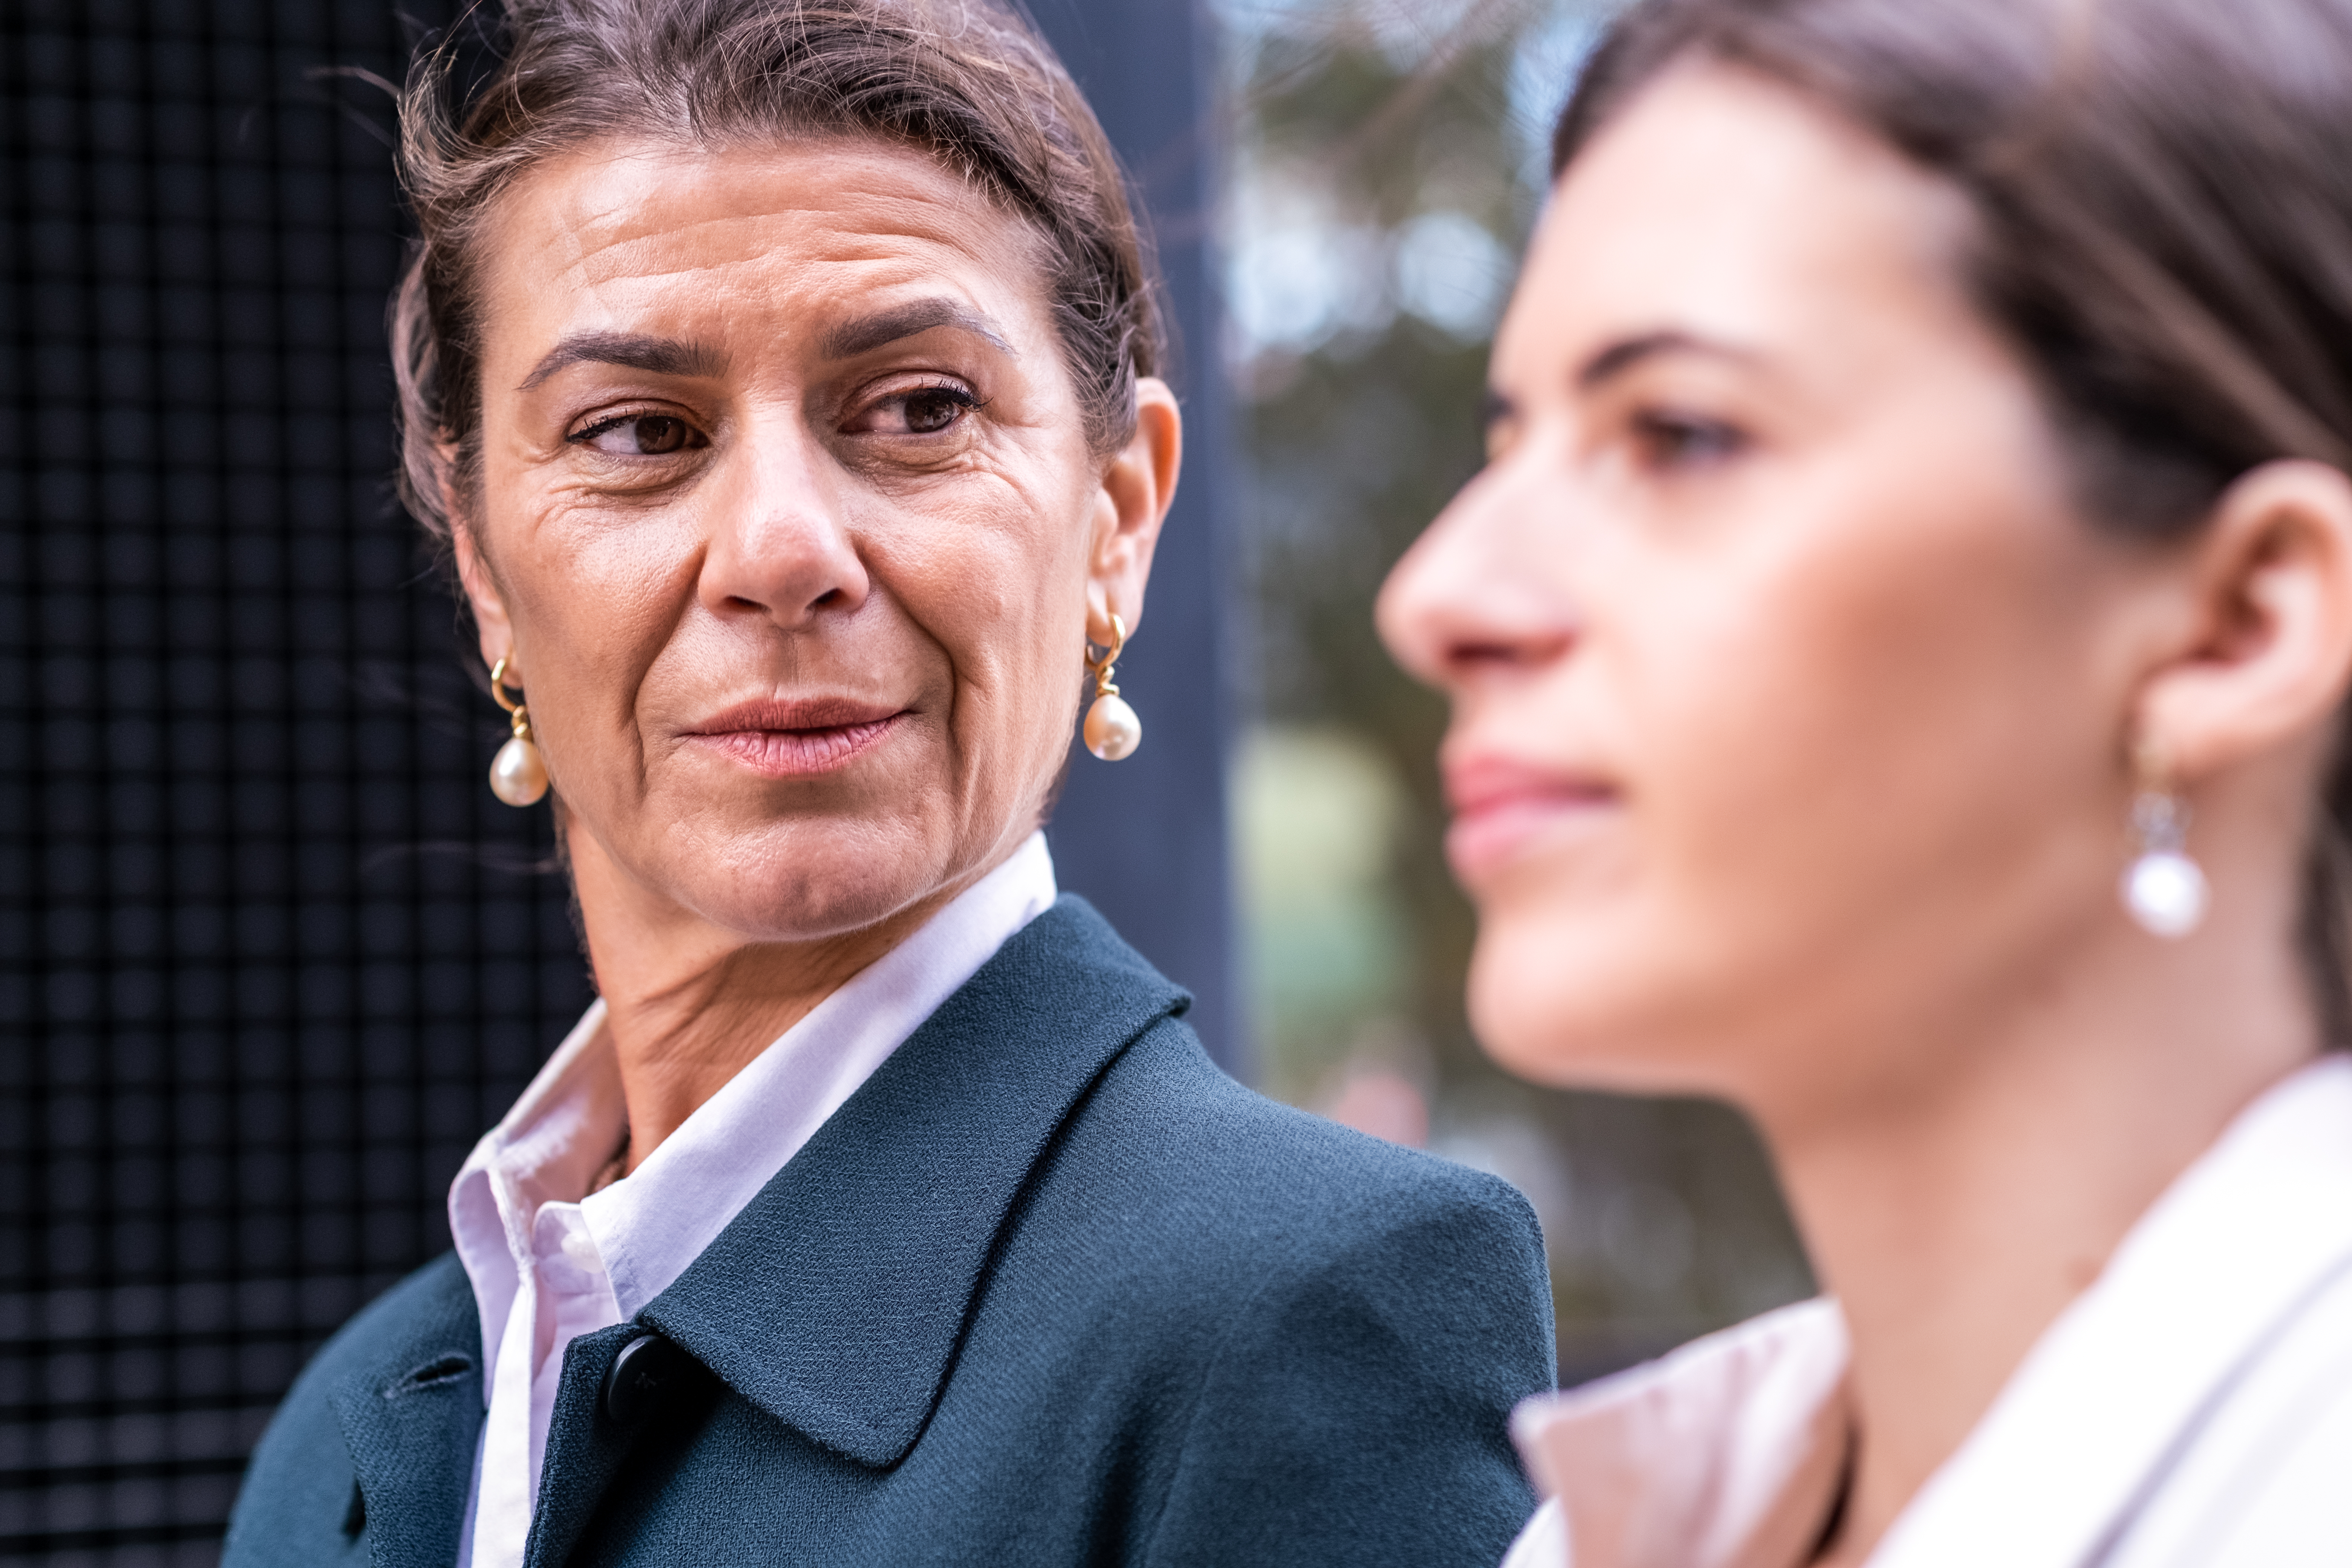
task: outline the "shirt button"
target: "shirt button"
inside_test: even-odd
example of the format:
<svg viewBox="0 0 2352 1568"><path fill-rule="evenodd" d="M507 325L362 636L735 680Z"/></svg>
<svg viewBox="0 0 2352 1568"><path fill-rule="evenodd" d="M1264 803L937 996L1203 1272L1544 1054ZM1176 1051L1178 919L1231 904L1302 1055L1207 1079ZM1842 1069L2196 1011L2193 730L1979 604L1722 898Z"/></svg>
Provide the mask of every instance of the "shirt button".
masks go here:
<svg viewBox="0 0 2352 1568"><path fill-rule="evenodd" d="M602 1269L602 1259L594 1239L584 1225L567 1228L562 1242L562 1250L570 1260L584 1269Z"/></svg>

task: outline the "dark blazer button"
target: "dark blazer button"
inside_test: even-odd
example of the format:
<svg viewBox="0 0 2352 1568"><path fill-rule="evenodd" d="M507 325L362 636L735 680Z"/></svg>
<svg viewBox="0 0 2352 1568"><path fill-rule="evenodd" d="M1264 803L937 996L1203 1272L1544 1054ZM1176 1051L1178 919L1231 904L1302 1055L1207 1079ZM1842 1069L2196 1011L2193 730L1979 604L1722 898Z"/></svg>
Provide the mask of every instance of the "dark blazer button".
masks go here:
<svg viewBox="0 0 2352 1568"><path fill-rule="evenodd" d="M619 1352L606 1377L603 1398L608 1415L617 1423L632 1426L649 1415L667 1392L677 1385L691 1359L684 1351L656 1333L645 1332L627 1342Z"/></svg>

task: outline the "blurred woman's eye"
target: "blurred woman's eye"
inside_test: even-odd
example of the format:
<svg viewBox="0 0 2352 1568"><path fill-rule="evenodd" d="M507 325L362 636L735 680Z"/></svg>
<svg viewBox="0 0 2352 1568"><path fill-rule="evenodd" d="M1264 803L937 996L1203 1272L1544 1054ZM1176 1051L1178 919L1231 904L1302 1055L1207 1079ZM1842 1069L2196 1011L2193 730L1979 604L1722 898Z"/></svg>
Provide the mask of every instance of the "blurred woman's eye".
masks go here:
<svg viewBox="0 0 2352 1568"><path fill-rule="evenodd" d="M1707 418L1664 411L1648 411L1636 415L1632 423L1633 438L1644 467L1662 469L1685 469L1710 466L1738 455L1748 445L1746 434L1731 425Z"/></svg>
<svg viewBox="0 0 2352 1568"><path fill-rule="evenodd" d="M858 433L923 436L939 434L951 428L982 405L979 399L964 387L942 384L894 393L877 401L850 421L849 429Z"/></svg>
<svg viewBox="0 0 2352 1568"><path fill-rule="evenodd" d="M601 421L573 434L567 439L604 454L623 456L665 456L709 445L708 437L679 416L662 414L630 414Z"/></svg>

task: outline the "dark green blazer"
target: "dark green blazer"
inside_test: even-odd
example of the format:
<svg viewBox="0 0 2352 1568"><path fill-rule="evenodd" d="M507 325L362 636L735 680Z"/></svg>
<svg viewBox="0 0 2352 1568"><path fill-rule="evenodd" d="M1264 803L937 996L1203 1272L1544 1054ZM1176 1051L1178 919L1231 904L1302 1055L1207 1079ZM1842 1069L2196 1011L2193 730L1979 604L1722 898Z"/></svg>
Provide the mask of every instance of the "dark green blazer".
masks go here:
<svg viewBox="0 0 2352 1568"><path fill-rule="evenodd" d="M1536 1221L1517 1192L1485 1174L1377 1142L1262 1099L1220 1073L1179 1016L1187 1001L1080 900L1066 897L1014 938L893 1055L637 1321L581 1337L566 1350L529 1552L530 1564L1316 1565L1493 1568L1534 1506L1506 1436L1507 1412L1554 1377L1549 1289ZM305 1370L254 1453L229 1531L226 1568L452 1568L484 1405L478 1317L462 1268L447 1256L414 1274L349 1322Z"/></svg>

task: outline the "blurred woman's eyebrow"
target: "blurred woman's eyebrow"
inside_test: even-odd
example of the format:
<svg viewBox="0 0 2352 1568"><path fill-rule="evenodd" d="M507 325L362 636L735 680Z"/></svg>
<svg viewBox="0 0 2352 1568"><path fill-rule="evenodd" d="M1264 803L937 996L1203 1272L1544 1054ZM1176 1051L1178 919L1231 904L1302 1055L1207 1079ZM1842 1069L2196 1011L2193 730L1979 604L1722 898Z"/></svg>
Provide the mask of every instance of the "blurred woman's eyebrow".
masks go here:
<svg viewBox="0 0 2352 1568"><path fill-rule="evenodd" d="M1008 355L1016 353L1008 340L990 318L953 299L934 297L898 305L834 326L820 338L819 352L830 361L851 358L940 327L952 327L976 335Z"/></svg>
<svg viewBox="0 0 2352 1568"><path fill-rule="evenodd" d="M529 392L564 367L582 363L608 363L665 375L710 377L723 374L725 356L706 345L645 334L591 332L566 337L541 359L517 390Z"/></svg>
<svg viewBox="0 0 2352 1568"><path fill-rule="evenodd" d="M1667 354L1693 354L1751 364L1757 357L1748 351L1679 330L1664 330L1618 339L1590 356L1580 366L1573 381L1580 391L1592 391L1646 360Z"/></svg>

